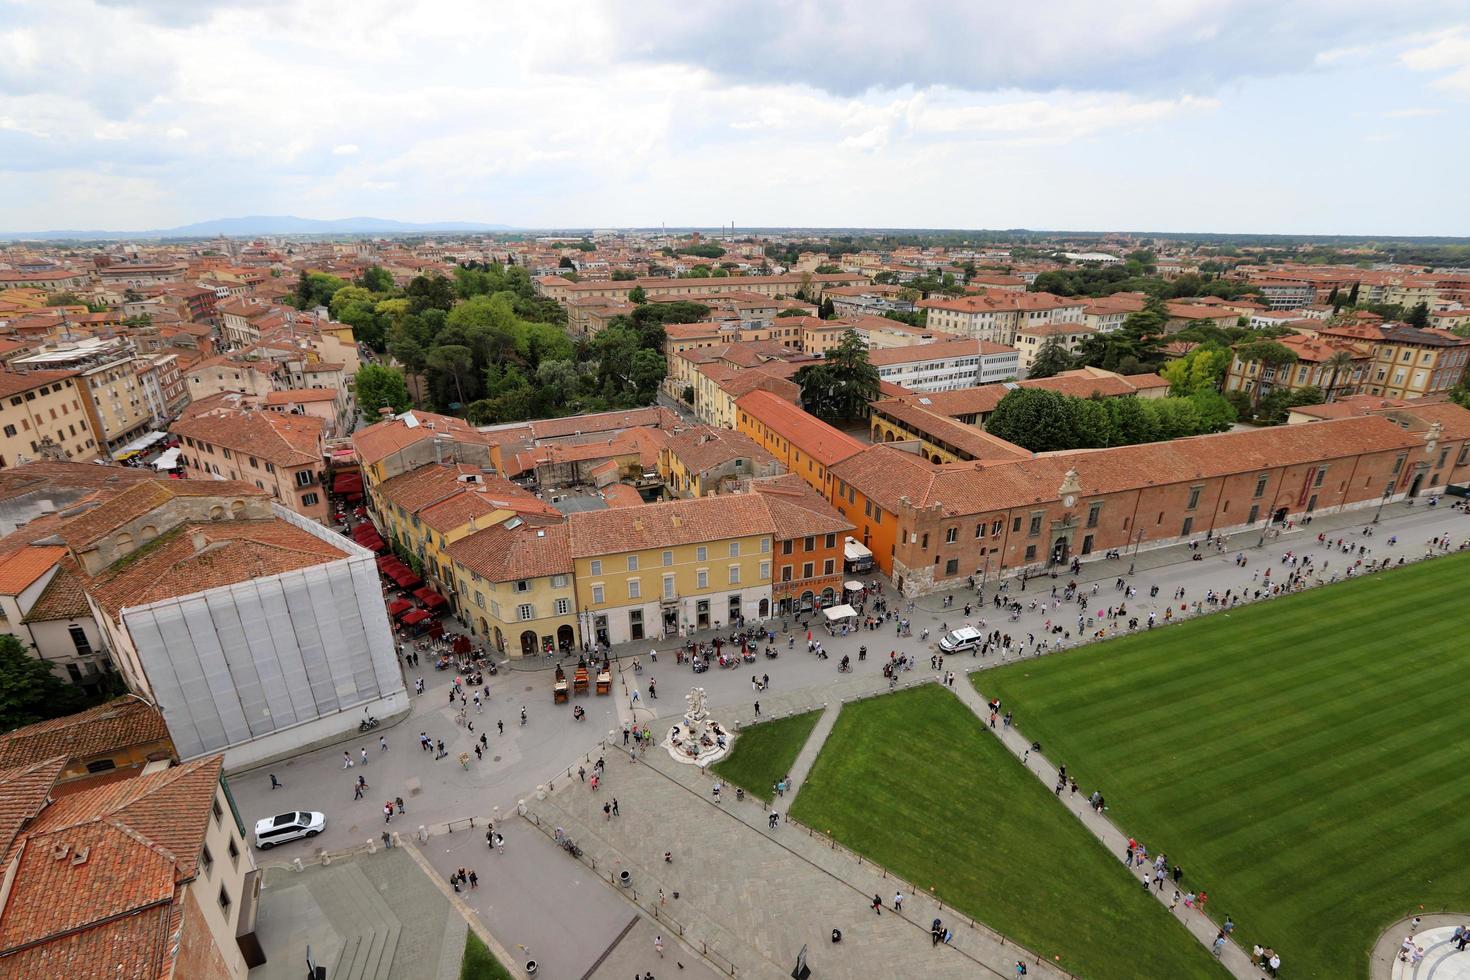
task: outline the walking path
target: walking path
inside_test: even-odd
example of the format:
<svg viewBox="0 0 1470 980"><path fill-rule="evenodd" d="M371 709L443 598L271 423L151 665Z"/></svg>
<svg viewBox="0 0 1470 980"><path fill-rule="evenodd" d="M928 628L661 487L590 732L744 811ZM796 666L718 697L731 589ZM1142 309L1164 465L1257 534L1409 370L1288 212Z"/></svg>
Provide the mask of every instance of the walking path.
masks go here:
<svg viewBox="0 0 1470 980"><path fill-rule="evenodd" d="M1122 860L1130 838L1107 818L1094 812L1086 795L1063 790L1057 798L1104 846ZM1031 742L1013 726L990 726L1002 743L1036 775L1049 790L1057 785L1058 768L1039 752L1030 753ZM1200 911L1184 907L1182 903L1172 913L1208 949L1218 935L1219 925ZM1227 942L1220 958L1223 965L1235 976L1244 980L1256 980L1262 973L1251 961L1249 955L1232 942ZM982 726L989 726L990 715L985 697L964 677L964 683L956 683L954 690L976 716ZM1166 878L1164 889L1150 888L1154 897L1166 906L1172 901L1175 884ZM1134 866L1133 877L1139 882L1144 869L1153 874L1152 861L1158 854L1150 852L1142 869Z"/></svg>
<svg viewBox="0 0 1470 980"><path fill-rule="evenodd" d="M834 726L842 706L843 701L832 701L825 706L823 712L794 761L788 775L787 798L784 805L789 808L791 804L791 799L804 782Z"/></svg>

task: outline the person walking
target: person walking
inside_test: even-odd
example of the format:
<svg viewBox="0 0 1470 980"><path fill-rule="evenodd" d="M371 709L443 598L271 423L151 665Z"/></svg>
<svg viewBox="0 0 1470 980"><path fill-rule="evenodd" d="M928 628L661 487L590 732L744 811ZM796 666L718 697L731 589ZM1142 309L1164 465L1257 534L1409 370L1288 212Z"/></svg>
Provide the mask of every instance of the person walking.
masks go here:
<svg viewBox="0 0 1470 980"><path fill-rule="evenodd" d="M620 816L618 802L616 797L614 797L611 802L611 814L614 816Z"/></svg>
<svg viewBox="0 0 1470 980"><path fill-rule="evenodd" d="M388 750L388 745L384 736L380 734L379 738L380 752L385 754Z"/></svg>
<svg viewBox="0 0 1470 980"><path fill-rule="evenodd" d="M760 706L760 702L756 701L754 704L754 713L756 717L759 717L761 713Z"/></svg>
<svg viewBox="0 0 1470 980"><path fill-rule="evenodd" d="M401 815L406 813L406 808L402 796L397 796L394 801L398 813Z"/></svg>
<svg viewBox="0 0 1470 980"><path fill-rule="evenodd" d="M360 754L361 761L364 766L367 766L369 762L369 758L367 750L365 747L361 747Z"/></svg>
<svg viewBox="0 0 1470 980"><path fill-rule="evenodd" d="M343 768L344 770L352 768L353 762L349 753L345 749L343 753L344 759L344 763Z"/></svg>
<svg viewBox="0 0 1470 980"><path fill-rule="evenodd" d="M282 788L283 784L278 779L274 773L269 775L271 787L271 791L278 788Z"/></svg>
<svg viewBox="0 0 1470 980"><path fill-rule="evenodd" d="M363 798L363 786L359 783L354 785L354 800L359 800Z"/></svg>
<svg viewBox="0 0 1470 980"><path fill-rule="evenodd" d="M662 935L656 935L654 941L654 947L659 957L663 959L664 953L664 941Z"/></svg>
<svg viewBox="0 0 1470 980"><path fill-rule="evenodd" d="M478 879L477 872L470 870L468 877L470 886L472 890L478 887Z"/></svg>
<svg viewBox="0 0 1470 980"><path fill-rule="evenodd" d="M881 915L882 905L881 895L875 894L873 897L871 905L876 914Z"/></svg>
<svg viewBox="0 0 1470 980"><path fill-rule="evenodd" d="M903 897L901 891L894 894L893 907L895 912L901 912L902 910Z"/></svg>

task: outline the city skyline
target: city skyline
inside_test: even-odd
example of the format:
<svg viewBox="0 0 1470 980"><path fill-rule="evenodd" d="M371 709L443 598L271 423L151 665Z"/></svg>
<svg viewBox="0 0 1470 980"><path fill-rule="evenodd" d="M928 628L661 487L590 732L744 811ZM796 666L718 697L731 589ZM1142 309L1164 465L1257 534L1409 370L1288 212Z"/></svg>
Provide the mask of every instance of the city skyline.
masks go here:
<svg viewBox="0 0 1470 980"><path fill-rule="evenodd" d="M290 6L75 0L56 4L11 3L0 8L0 207L6 231L162 229L232 214L367 215L409 222L471 222L537 228L742 226L763 227L1150 229L1164 232L1448 236L1464 230L1470 200L1433 194L1454 183L1467 139L1457 121L1470 101L1470 30L1462 8L1436 2L1389 10L1370 4L1165 3L1123 14L1064 3L1045 11L933 6L893 24L882 8L818 3L787 10L764 4L734 12L654 3L623 11L592 5L569 20L455 4L294 9Z"/></svg>

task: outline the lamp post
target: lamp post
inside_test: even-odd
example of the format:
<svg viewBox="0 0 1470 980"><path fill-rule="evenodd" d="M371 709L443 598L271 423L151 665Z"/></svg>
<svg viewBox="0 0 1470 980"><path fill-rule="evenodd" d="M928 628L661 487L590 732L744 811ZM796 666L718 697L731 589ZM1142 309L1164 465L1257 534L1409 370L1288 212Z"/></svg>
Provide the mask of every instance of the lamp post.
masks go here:
<svg viewBox="0 0 1470 980"><path fill-rule="evenodd" d="M1389 500L1392 491L1391 488L1385 490L1373 519L1373 524L1377 525L1380 521L1383 508Z"/></svg>
<svg viewBox="0 0 1470 980"><path fill-rule="evenodd" d="M1141 546L1141 543L1146 534L1146 529L1140 528L1135 531L1133 556L1130 562L1129 575L1134 575L1134 568L1136 557Z"/></svg>
<svg viewBox="0 0 1470 980"><path fill-rule="evenodd" d="M988 577L989 555L985 556L982 572L982 580L979 592L977 597L978 601L983 602L984 598L984 594Z"/></svg>

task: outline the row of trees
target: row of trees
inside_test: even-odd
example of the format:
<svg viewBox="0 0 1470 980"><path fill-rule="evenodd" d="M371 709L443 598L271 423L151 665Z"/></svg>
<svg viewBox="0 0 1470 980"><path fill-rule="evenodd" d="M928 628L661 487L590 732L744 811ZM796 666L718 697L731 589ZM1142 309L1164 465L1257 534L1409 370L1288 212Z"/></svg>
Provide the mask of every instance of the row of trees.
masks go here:
<svg viewBox="0 0 1470 980"><path fill-rule="evenodd" d="M1039 388L1017 388L1004 397L985 424L985 431L1035 452L1131 445L1228 430L1236 420L1236 411L1226 399L1211 389L1182 397L1142 399L1136 397L1100 398L1078 398Z"/></svg>

